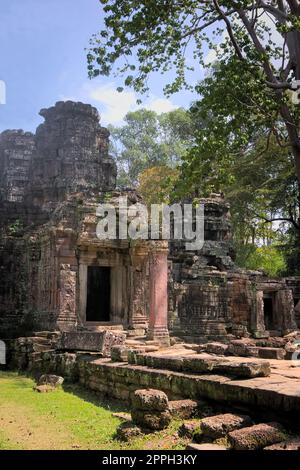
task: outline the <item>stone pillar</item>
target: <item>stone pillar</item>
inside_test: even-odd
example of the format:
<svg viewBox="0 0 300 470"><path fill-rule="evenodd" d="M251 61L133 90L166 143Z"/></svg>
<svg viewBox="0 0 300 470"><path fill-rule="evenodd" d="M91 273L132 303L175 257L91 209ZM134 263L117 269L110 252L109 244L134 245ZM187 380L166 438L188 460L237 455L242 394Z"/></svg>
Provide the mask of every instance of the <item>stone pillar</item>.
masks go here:
<svg viewBox="0 0 300 470"><path fill-rule="evenodd" d="M130 270L130 300L129 323L129 327L137 331L144 329L144 330L148 327L149 317L148 293L149 289L148 282L147 264L149 256L149 246L148 242L138 241L130 248L131 265Z"/></svg>
<svg viewBox="0 0 300 470"><path fill-rule="evenodd" d="M293 294L292 290L286 289L284 290L279 290L276 294L276 308L278 317L280 317L281 321L281 331L284 335L292 332L297 330L297 325L295 319L295 310L294 305Z"/></svg>
<svg viewBox="0 0 300 470"><path fill-rule="evenodd" d="M152 251L150 257L150 312L148 338L152 340L156 340L165 345L169 345L168 316L168 242L164 241L158 241L152 243Z"/></svg>
<svg viewBox="0 0 300 470"><path fill-rule="evenodd" d="M256 303L254 311L254 316L252 328L252 332L254 337L257 338L265 338L269 336L269 332L266 332L264 318L264 302L263 298L264 296L264 292L262 291L257 291L256 296Z"/></svg>

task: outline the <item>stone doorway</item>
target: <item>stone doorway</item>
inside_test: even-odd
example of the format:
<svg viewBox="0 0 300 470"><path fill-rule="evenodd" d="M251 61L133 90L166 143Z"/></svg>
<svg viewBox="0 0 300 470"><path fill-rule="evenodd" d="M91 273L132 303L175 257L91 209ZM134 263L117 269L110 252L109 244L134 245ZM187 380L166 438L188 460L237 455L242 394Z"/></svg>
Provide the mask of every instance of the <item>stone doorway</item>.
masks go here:
<svg viewBox="0 0 300 470"><path fill-rule="evenodd" d="M103 267L89 266L87 273L87 292L86 315L86 322L110 322L111 305L111 268L107 267Z"/></svg>
<svg viewBox="0 0 300 470"><path fill-rule="evenodd" d="M274 293L264 293L263 301L264 321L266 331L270 330L274 330L276 329L275 320L275 313L274 308L275 302Z"/></svg>

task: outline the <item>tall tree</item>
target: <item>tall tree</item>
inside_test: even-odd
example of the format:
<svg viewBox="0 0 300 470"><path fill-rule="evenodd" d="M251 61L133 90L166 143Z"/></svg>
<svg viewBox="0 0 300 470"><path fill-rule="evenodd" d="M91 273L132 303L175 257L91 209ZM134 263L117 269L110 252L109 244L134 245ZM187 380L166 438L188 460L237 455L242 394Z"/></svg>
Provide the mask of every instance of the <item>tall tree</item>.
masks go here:
<svg viewBox="0 0 300 470"><path fill-rule="evenodd" d="M300 207L299 186L294 169L292 152L289 146L280 146L276 135L268 129L271 122L276 122L277 129L284 129L284 124L277 114L272 101L266 106L265 97L268 90L256 81L246 67L241 66L237 75L236 71L235 56L228 63L220 62L213 68L209 77L199 84L197 88L200 98L190 109L196 131L194 142L184 158L181 168L182 176L177 183L177 194L184 195L188 192L204 195L212 192L224 192L231 205L235 238L240 258L244 264L252 253L258 239L260 244L265 240L267 246L270 242L284 244L290 259L299 253L300 229ZM197 126L197 122L204 122L205 126ZM289 272L297 272L293 266Z"/></svg>
<svg viewBox="0 0 300 470"><path fill-rule="evenodd" d="M125 123L119 127L110 126L109 129L111 133L111 152L115 158L118 166L118 184L121 186L137 186L140 174L148 169L163 166L165 170L169 167L172 168L179 164L188 146L192 139L193 131L192 120L190 114L183 109L179 108L173 111L159 115L153 111L142 109L127 114L124 119Z"/></svg>
<svg viewBox="0 0 300 470"><path fill-rule="evenodd" d="M176 92L183 86L189 87L186 78L186 70L192 68L186 60L186 54L204 67L204 53L207 45L216 51L216 55L224 61L234 55L237 75L241 66L251 74L258 86L262 86L266 93L262 97L263 107L272 108L284 127L277 127L278 119L270 119L268 128L282 145L288 145L291 149L298 179L300 183L300 154L299 109L287 96L286 90L292 90L294 80L300 80L300 0L294 0L167 0L148 0L144 1L130 0L100 0L104 7L105 21L105 29L98 35L94 36L88 56L88 65L90 76L109 75L115 63L119 63L116 73L125 75L125 86L133 86L139 93L147 90L147 78L151 72L166 71L175 66L177 73L174 82L166 87L166 93Z"/></svg>

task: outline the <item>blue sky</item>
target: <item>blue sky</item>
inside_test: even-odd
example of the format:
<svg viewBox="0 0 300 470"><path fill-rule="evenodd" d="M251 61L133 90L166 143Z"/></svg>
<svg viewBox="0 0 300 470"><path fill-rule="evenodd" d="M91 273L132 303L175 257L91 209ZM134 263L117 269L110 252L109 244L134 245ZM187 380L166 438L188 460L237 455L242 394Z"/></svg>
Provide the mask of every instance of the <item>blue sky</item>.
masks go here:
<svg viewBox="0 0 300 470"><path fill-rule="evenodd" d="M103 125L119 123L127 111L136 109L136 96L131 89L120 95L115 89L122 83L114 78L101 77L91 81L87 78L86 53L84 49L88 46L90 37L103 27L103 14L98 0L1 0L0 9L1 26L0 31L0 80L5 81L7 92L6 105L0 105L0 131L10 128L20 128L33 131L42 120L38 115L39 109L53 105L56 101L70 99L91 103L99 109ZM150 81L150 95L144 98L144 106L159 112L167 111L179 106L187 106L194 98L189 92L181 92L167 100L163 95L162 88L164 80L158 73Z"/></svg>

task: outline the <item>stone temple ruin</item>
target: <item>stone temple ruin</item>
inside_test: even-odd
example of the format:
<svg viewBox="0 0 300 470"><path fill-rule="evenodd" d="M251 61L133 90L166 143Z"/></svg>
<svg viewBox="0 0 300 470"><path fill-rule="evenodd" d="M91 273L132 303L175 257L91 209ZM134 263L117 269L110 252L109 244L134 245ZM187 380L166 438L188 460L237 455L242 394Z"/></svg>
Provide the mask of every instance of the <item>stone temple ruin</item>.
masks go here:
<svg viewBox="0 0 300 470"><path fill-rule="evenodd" d="M159 279L154 278L158 266L167 273L167 248L164 243L132 243L126 240L98 240L96 236L96 210L99 204L108 200L112 204L122 194L116 190L116 164L108 154L109 131L99 125L99 116L96 109L80 103L66 102L40 112L46 121L38 128L35 136L21 131L7 131L2 133L0 143L1 179L1 297L0 330L2 335L7 337L21 335L25 332L46 330L67 332L81 330L96 331L104 327L138 329L143 331L149 327L150 311L152 307L159 312L162 306L156 306L155 291ZM153 336L168 337L167 327L157 325L154 317L152 328ZM136 203L140 197L133 191L126 192L130 204ZM165 295L165 310L168 301Z"/></svg>
<svg viewBox="0 0 300 470"><path fill-rule="evenodd" d="M205 241L203 249L198 252L185 251L184 241L138 240L101 240L96 237L97 208L102 201L117 206L118 196L127 196L130 206L142 201L135 190L116 190L116 164L108 154L109 132L99 124L99 115L94 107L80 103L60 102L40 113L45 121L38 128L35 135L21 131L5 131L0 136L0 337L8 345L8 366L33 371L59 373L92 389L120 399L130 400L131 393L142 385L161 389L172 399L203 397L255 406L300 414L299 376L295 385L288 369L289 360L296 353L295 342L300 336L300 278L269 279L263 273L242 270L235 265L231 238L230 209L223 197L215 195L203 200L205 211ZM268 381L274 368L278 371L272 386Z"/></svg>
<svg viewBox="0 0 300 470"><path fill-rule="evenodd" d="M299 309L294 307L300 306L299 289L300 279L295 278L281 279L269 279L260 272L253 272L239 269L233 262L234 254L232 246L229 205L217 194L211 198L203 199L205 210L205 241L203 249L199 253L187 252L176 242L171 243L169 259L171 263L171 276L169 288L171 328L180 335L184 334L194 340L205 340L209 338L225 337L229 334L239 337L246 337L265 338L269 336L282 336L300 328L299 317Z"/></svg>

